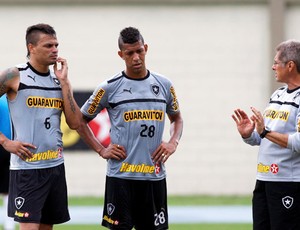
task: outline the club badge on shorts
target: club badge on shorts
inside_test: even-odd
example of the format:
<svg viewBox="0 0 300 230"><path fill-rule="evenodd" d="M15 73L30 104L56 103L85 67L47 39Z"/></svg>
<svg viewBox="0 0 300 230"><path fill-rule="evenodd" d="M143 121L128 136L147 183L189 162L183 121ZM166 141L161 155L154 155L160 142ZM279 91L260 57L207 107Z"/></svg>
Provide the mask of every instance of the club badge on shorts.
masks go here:
<svg viewBox="0 0 300 230"><path fill-rule="evenodd" d="M25 201L26 200L22 197L19 197L15 198L15 205L18 210L22 207Z"/></svg>
<svg viewBox="0 0 300 230"><path fill-rule="evenodd" d="M107 211L108 215L112 215L113 211L114 213L115 207L112 203L108 203L107 206Z"/></svg>
<svg viewBox="0 0 300 230"><path fill-rule="evenodd" d="M295 200L293 198L289 196L286 196L282 198L282 202L285 208L287 209L291 208L293 204L293 200Z"/></svg>

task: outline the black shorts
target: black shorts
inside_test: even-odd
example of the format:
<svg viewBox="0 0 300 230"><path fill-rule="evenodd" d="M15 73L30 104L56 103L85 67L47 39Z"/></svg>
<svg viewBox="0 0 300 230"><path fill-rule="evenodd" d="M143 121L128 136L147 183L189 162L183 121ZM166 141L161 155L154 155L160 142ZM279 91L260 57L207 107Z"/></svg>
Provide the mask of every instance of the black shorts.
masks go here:
<svg viewBox="0 0 300 230"><path fill-rule="evenodd" d="M67 189L65 177L65 171L64 164L55 167L43 169L13 170L11 170L10 177L10 186L8 208L8 215L14 218L15 221L23 223L40 223L52 225L67 222L70 218L68 208Z"/></svg>
<svg viewBox="0 0 300 230"><path fill-rule="evenodd" d="M269 182L256 180L256 184L255 189L253 193L253 230L281 230L285 229L294 230L300 230L300 182Z"/></svg>
<svg viewBox="0 0 300 230"><path fill-rule="evenodd" d="M110 229L119 229L128 230L134 227L137 230L161 230L168 229L167 193L166 180L154 181L129 180L110 177L106 177L106 181L105 200L104 205L102 225Z"/></svg>
<svg viewBox="0 0 300 230"><path fill-rule="evenodd" d="M9 175L10 157L10 153L5 150L1 144L0 146L0 193L2 193L7 194L9 189Z"/></svg>

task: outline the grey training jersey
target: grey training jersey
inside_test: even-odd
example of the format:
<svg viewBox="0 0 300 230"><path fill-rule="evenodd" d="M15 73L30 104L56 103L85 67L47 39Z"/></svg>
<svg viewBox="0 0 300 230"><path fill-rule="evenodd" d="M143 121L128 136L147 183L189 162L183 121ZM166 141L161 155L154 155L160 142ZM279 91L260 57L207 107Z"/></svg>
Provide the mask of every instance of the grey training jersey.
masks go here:
<svg viewBox="0 0 300 230"><path fill-rule="evenodd" d="M173 114L179 111L178 103L174 89L168 79L160 75L148 71L147 77L138 80L127 77L124 72L118 74L109 80L104 82L97 87L92 95L81 108L82 113L89 118L94 118L102 109L106 108L110 117L111 127L111 143L124 146L127 154L127 158L121 161L110 159L108 160L107 175L113 177L141 180L160 180L166 176L165 167L162 163L154 164L151 158L152 154L162 141L165 120L166 114Z"/></svg>
<svg viewBox="0 0 300 230"><path fill-rule="evenodd" d="M15 99L9 102L9 106L13 130L13 139L25 142L31 143L37 147L37 149L29 149L34 153L34 157L25 161L24 161L13 153L11 157L11 169L37 169L53 167L63 163L63 159L62 148L63 150L62 134L60 128L60 121L63 105L62 94L60 84L58 80L53 73L42 74L38 72L28 63L24 64L18 66L20 77L20 82L17 95Z"/></svg>
<svg viewBox="0 0 300 230"><path fill-rule="evenodd" d="M269 128L273 131L285 134L289 134L288 141L288 147L284 148L268 140L267 138L261 139L256 131L252 133L252 137L243 140L250 145L260 145L258 154L257 175L257 179L264 181L279 181L300 182L300 110L299 106L300 102L300 87L290 91L286 86L280 88L271 95L269 104L265 110L263 116L264 116L265 126Z"/></svg>

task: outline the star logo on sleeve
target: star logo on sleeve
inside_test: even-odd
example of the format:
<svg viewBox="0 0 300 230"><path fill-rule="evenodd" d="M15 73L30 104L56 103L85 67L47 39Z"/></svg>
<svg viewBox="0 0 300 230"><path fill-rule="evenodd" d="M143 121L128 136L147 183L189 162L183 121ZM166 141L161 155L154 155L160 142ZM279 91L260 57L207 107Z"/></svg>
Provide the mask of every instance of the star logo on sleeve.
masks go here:
<svg viewBox="0 0 300 230"><path fill-rule="evenodd" d="M293 198L289 196L286 196L282 198L282 200L283 206L287 209L291 208L293 204L293 200L295 200Z"/></svg>

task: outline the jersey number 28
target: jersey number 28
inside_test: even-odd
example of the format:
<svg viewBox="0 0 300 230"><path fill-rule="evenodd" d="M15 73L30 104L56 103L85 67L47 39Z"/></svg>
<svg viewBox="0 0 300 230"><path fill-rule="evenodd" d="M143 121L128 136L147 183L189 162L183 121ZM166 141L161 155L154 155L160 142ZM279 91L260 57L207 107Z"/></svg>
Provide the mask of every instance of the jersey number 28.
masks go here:
<svg viewBox="0 0 300 230"><path fill-rule="evenodd" d="M154 125L148 126L146 124L142 124L141 127L142 129L140 133L140 136L145 137L151 137L151 139L154 135L155 133L155 127Z"/></svg>

